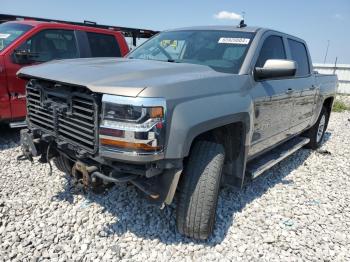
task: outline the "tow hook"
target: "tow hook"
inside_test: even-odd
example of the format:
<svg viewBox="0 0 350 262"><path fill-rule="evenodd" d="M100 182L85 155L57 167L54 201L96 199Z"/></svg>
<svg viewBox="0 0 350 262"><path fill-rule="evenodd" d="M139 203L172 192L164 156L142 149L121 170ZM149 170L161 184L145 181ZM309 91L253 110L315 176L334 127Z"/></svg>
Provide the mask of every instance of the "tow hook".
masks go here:
<svg viewBox="0 0 350 262"><path fill-rule="evenodd" d="M22 155L18 156L17 159L18 161L29 160L32 162L33 162L33 157L34 157L39 155L36 147L34 143L34 137L32 133L30 133L28 129L24 129L20 131L21 141L21 145Z"/></svg>
<svg viewBox="0 0 350 262"><path fill-rule="evenodd" d="M118 177L114 177L112 173L109 177L97 171L96 171L91 174L92 179L100 178L104 181L118 184L119 183L124 183L129 182L133 184L143 192L147 195L153 199L157 199L161 196L159 194L149 189L151 185L149 185L144 182L144 178L138 178L138 175L132 174L121 174L120 173Z"/></svg>
<svg viewBox="0 0 350 262"><path fill-rule="evenodd" d="M98 191L98 187L102 185L102 181L109 183L124 183L129 182L133 184L143 192L150 197L155 200L160 197L159 193L155 192L151 190L151 186L144 182L144 178L138 178L138 175L134 174L120 174L116 176L111 173L110 176L105 175L98 171L98 166L89 166L78 160L74 165L72 169L72 174L76 181L82 181L83 186L86 190L90 188L95 191Z"/></svg>
<svg viewBox="0 0 350 262"><path fill-rule="evenodd" d="M82 184L83 183L85 189L91 188L95 188L100 184L96 179L92 179L91 174L99 169L95 166L88 166L82 162L81 161L77 161L74 165L72 169L72 174L73 176L77 181L82 180Z"/></svg>

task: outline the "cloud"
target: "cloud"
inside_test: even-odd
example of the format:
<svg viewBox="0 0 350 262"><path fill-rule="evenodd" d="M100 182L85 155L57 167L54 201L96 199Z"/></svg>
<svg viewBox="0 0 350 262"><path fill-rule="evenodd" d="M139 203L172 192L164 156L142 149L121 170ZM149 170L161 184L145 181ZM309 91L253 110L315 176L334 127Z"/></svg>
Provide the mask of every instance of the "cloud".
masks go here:
<svg viewBox="0 0 350 262"><path fill-rule="evenodd" d="M334 15L334 18L338 20L344 20L344 16L338 13Z"/></svg>
<svg viewBox="0 0 350 262"><path fill-rule="evenodd" d="M242 16L236 13L232 12L224 11L222 11L216 14L214 14L214 18L216 19L223 20L241 20L242 18Z"/></svg>

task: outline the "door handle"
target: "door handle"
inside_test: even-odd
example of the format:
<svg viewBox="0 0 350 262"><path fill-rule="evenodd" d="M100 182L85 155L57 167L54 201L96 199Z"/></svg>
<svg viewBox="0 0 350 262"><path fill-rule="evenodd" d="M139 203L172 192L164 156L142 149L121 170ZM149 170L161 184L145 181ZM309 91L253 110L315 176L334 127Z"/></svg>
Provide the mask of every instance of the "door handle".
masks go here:
<svg viewBox="0 0 350 262"><path fill-rule="evenodd" d="M292 94L294 91L294 89L288 88L286 92L284 93L288 94Z"/></svg>
<svg viewBox="0 0 350 262"><path fill-rule="evenodd" d="M10 93L10 98L13 100L26 98L26 94L14 93Z"/></svg>
<svg viewBox="0 0 350 262"><path fill-rule="evenodd" d="M312 85L310 88L310 90L314 90L319 87L315 85Z"/></svg>

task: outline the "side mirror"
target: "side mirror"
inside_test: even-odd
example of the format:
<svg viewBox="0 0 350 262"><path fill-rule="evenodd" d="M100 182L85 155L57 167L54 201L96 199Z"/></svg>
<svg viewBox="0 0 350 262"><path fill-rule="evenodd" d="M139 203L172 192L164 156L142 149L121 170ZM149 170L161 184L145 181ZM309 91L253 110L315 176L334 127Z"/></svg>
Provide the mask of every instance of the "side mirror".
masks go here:
<svg viewBox="0 0 350 262"><path fill-rule="evenodd" d="M31 58L32 56L29 51L25 50L21 50L17 49L16 51L15 49L12 55L12 59L14 63L19 64L28 64L32 63L32 59Z"/></svg>
<svg viewBox="0 0 350 262"><path fill-rule="evenodd" d="M255 70L255 77L258 79L279 78L296 76L295 75L297 69L297 65L296 62L291 60L277 59L270 59L265 62L264 67L256 67Z"/></svg>

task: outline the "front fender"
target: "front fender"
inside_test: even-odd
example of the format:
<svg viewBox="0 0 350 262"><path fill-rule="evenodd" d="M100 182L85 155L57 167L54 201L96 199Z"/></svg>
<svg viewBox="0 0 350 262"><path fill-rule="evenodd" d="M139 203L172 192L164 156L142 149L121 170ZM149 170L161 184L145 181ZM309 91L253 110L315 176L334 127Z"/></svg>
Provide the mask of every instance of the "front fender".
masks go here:
<svg viewBox="0 0 350 262"><path fill-rule="evenodd" d="M237 122L242 122L245 126L246 133L249 133L252 128L252 118L251 120L252 105L251 100L248 96L244 97L238 93L227 94L205 97L201 97L193 100L185 101L175 106L172 113L168 139L165 155L166 158L173 159L182 158L188 156L193 140L199 135L205 132L221 126ZM246 139L245 144L249 143L248 141L249 135L246 135Z"/></svg>

